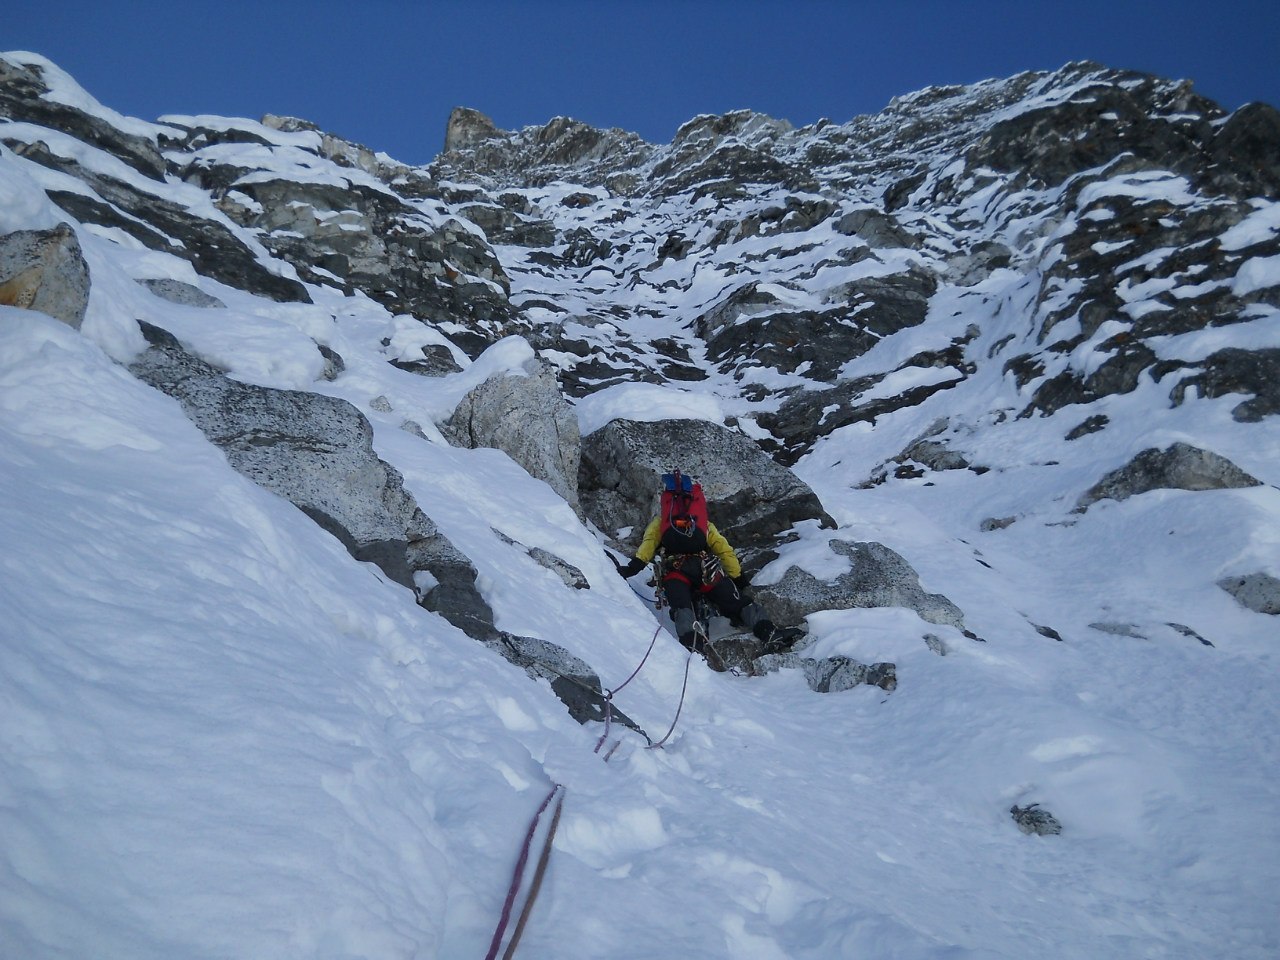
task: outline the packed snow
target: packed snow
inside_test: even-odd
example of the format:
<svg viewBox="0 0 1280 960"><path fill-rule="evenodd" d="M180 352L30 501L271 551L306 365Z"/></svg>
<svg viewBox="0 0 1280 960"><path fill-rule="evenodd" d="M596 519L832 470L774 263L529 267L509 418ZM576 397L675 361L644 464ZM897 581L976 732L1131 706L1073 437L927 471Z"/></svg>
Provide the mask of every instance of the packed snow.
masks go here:
<svg viewBox="0 0 1280 960"><path fill-rule="evenodd" d="M432 425L485 375L525 371L530 345L509 338L451 377L418 378L387 363L436 335L366 300L311 286L314 305L268 303L195 274L184 262L81 228L94 288L82 333L37 313L0 306L0 956L7 958L483 958L493 936L531 817L554 784L563 785L564 808L545 881L517 953L523 960L741 958L756 960L1214 958L1269 960L1280 954L1280 784L1280 692L1273 619L1241 608L1214 580L1263 568L1280 576L1280 444L1273 428L1232 421L1230 397L1171 408L1147 388L1099 402L1116 425L1062 457L1070 410L963 437L967 456L1004 474L998 484L965 470L868 490L853 486L944 413L977 425L997 383L971 382L959 399L944 390L889 427L855 424L824 439L795 467L850 539L882 542L911 561L926 588L956 602L977 640L898 608L820 612L807 623L818 652L897 664L899 687L815 695L795 670L753 679L709 672L686 656L561 498L499 451L451 448ZM238 475L169 398L133 379L120 364L143 346L136 319L166 327L197 353L249 382L340 395L370 417L377 448L439 528L472 559L500 628L564 645L616 688L658 642L617 705L655 734L679 720L662 750L615 723L608 762L594 749L603 727L575 723L549 690L428 611L288 503ZM1265 485L1242 491L1159 491L1070 513L1079 494L1145 446L1204 434ZM686 390L635 383L601 391L577 404L584 433L616 417L688 416L722 422L741 404L715 376ZM57 223L37 178L52 176L0 147L0 205L8 231ZM983 325L984 352L1001 305L1026 294L1000 272L980 295L956 299L950 326ZM780 577L789 564L833 577L848 567L807 527L761 580ZM167 304L133 281L160 277L191 282L227 305L213 311ZM592 589L572 591L499 534L556 555L582 569ZM1061 836L1023 836L1009 808L1039 802L1063 823ZM694 288L647 332L674 337L715 291ZM336 382L320 382L315 341L334 347L348 364ZM1238 284L1276 283L1276 264L1249 260ZM908 356L928 325L882 343L884 356ZM61 95L121 123L59 75ZM1231 239L1276 228L1272 206ZM978 532L987 517L1017 518L996 532ZM179 183L150 187L189 200ZM572 304L580 288L549 292Z"/></svg>

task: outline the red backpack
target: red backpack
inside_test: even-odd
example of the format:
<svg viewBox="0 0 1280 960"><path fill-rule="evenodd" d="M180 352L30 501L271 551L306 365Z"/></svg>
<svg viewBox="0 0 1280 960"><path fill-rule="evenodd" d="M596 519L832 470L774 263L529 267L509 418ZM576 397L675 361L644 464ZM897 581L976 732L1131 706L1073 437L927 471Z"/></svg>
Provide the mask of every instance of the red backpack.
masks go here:
<svg viewBox="0 0 1280 960"><path fill-rule="evenodd" d="M665 552L676 554L688 554L701 553L707 549L708 514L705 496L699 483L677 471L663 475L663 490L661 495L659 541Z"/></svg>

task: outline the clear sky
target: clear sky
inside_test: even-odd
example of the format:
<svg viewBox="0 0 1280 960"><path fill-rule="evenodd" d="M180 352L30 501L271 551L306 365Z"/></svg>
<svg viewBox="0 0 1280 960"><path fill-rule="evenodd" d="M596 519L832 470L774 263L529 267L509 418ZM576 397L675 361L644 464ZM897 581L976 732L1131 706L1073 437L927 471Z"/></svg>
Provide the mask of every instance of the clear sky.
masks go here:
<svg viewBox="0 0 1280 960"><path fill-rule="evenodd" d="M441 148L449 111L459 104L482 110L502 128L515 129L565 115L599 126L631 129L652 142L668 142L681 123L697 115L747 107L803 125L824 117L838 122L881 109L893 96L933 84L966 83L1085 59L1194 81L1197 91L1231 109L1254 99L1280 106L1280 3L1275 0L1071 0L878 0L344 0L136 0L30 0L10 4L0 19L0 50L31 50L54 60L108 107L149 120L170 113L259 117L266 113L295 115L408 163L428 163Z"/></svg>

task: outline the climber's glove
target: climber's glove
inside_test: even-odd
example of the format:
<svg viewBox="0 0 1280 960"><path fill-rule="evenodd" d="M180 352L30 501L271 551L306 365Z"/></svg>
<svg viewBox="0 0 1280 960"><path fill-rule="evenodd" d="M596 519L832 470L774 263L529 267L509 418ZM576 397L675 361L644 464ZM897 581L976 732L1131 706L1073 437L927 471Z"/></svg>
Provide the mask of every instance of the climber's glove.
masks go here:
<svg viewBox="0 0 1280 960"><path fill-rule="evenodd" d="M625 565L619 565L615 563L619 573L624 579L628 579L641 571L647 565L646 562L637 558L633 558Z"/></svg>

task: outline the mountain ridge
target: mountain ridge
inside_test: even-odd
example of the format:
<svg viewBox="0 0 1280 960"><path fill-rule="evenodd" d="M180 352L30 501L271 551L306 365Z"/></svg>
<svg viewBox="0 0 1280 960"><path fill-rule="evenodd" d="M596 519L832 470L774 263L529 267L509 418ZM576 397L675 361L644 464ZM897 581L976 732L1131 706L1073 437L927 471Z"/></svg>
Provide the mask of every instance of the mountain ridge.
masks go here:
<svg viewBox="0 0 1280 960"><path fill-rule="evenodd" d="M472 955L486 943L530 795L565 783L570 805L530 956L1027 956L1052 939L1064 955L1271 955L1277 835L1265 800L1279 737L1270 643L1280 598L1280 461L1272 418L1280 412L1280 122L1265 104L1226 113L1179 83L1089 64L897 97L881 114L799 128L747 111L690 119L667 146L562 118L512 133L463 111L435 163L414 168L289 116L121 118L43 57L0 54L0 381L8 490L4 645L19 668L0 677L19 713L4 732L20 840L0 844L1 918L33 957L81 955L101 938L115 957L210 952L349 956ZM679 463L700 477L768 612L810 634L782 656L739 644L726 654L741 677L694 670L609 563L635 549L663 470ZM187 850L214 905L178 924ZM147 796L155 840L130 815L129 791ZM605 766L590 745L611 729L623 747ZM679 735L665 752L644 750L683 711ZM650 642L653 662L612 701ZM314 831L284 815L298 803L316 818ZM100 745L136 742L138 763Z"/></svg>

